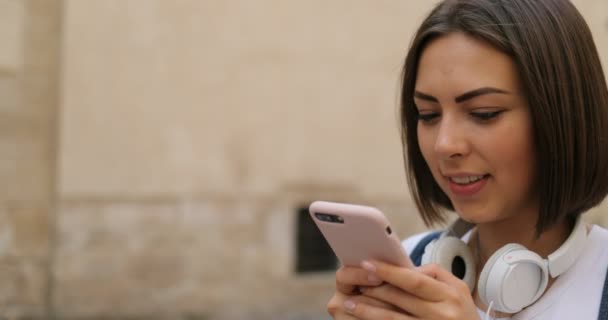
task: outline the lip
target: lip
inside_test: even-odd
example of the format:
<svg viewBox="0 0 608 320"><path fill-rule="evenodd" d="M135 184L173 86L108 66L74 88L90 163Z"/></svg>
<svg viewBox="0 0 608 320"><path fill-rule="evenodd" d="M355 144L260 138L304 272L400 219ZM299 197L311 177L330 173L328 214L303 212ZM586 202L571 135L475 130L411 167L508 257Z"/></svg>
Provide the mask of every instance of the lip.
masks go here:
<svg viewBox="0 0 608 320"><path fill-rule="evenodd" d="M473 183L465 185L461 185L454 182L449 178L455 177L478 176L480 174L468 174L458 173L460 174L445 175L449 185L450 190L455 196L466 197L471 197L475 195L481 191L486 184L490 176L489 174L485 174L483 178Z"/></svg>

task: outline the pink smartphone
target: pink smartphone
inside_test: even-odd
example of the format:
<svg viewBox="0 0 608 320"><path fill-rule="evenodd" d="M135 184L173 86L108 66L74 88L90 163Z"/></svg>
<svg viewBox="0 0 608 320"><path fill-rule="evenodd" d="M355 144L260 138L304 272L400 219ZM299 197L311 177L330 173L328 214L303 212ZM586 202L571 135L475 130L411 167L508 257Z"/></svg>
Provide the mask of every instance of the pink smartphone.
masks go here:
<svg viewBox="0 0 608 320"><path fill-rule="evenodd" d="M387 219L381 211L373 207L351 204L321 201L315 201L309 207L310 215L342 264L346 266L359 266L363 260L378 260L404 267L414 267L412 263L404 249L398 236L393 232Z"/></svg>

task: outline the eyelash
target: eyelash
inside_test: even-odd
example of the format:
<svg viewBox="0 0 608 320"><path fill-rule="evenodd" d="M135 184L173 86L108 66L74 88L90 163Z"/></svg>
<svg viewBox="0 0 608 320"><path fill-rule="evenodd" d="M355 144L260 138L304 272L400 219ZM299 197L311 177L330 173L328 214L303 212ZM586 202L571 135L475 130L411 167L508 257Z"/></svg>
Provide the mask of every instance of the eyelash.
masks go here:
<svg viewBox="0 0 608 320"><path fill-rule="evenodd" d="M489 112L472 112L471 115L482 121L488 121L493 119L503 112L504 111L493 111Z"/></svg>
<svg viewBox="0 0 608 320"><path fill-rule="evenodd" d="M423 123L428 123L430 122L439 116L439 114L437 113L432 113L420 114L418 113L417 115L418 121L425 122Z"/></svg>
<svg viewBox="0 0 608 320"><path fill-rule="evenodd" d="M495 118L503 112L502 109L501 111L481 112L471 112L470 115L478 120L478 121L483 122L488 122ZM418 121L420 121L425 123L429 123L433 121L435 119L440 116L440 113L428 113L422 114L418 113L417 115Z"/></svg>

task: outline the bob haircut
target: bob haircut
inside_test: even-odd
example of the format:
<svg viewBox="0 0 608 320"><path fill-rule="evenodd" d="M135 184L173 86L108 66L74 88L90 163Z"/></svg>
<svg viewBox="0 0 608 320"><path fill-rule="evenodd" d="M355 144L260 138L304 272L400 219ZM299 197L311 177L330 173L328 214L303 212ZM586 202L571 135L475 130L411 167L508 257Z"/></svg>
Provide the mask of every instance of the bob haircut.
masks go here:
<svg viewBox="0 0 608 320"><path fill-rule="evenodd" d="M419 60L426 45L435 38L451 33L460 32L484 41L511 57L516 67L531 112L537 161L535 186L538 191L540 211L536 226L537 236L562 219L573 218L600 203L608 192L608 91L600 60L589 28L577 9L567 0L445 0L438 4L420 26L410 46L403 69L400 108L401 133L407 177L411 193L426 225L430 226L437 222L445 222L445 209L454 210L452 203L435 181L420 151L417 133L418 116L413 97Z"/></svg>

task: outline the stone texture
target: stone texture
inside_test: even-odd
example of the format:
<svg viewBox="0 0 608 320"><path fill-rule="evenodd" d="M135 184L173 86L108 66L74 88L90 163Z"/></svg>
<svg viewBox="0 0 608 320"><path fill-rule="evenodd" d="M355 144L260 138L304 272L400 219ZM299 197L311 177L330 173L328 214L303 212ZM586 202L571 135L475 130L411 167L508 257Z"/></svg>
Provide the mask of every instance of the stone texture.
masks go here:
<svg viewBox="0 0 608 320"><path fill-rule="evenodd" d="M40 315L43 311L47 282L46 263L43 261L31 259L0 258L0 316L9 316Z"/></svg>
<svg viewBox="0 0 608 320"><path fill-rule="evenodd" d="M3 99L0 99L0 112L5 113L13 112L18 107L19 103L19 95L21 92L19 89L19 84L14 74L6 73L2 73L0 70L0 95Z"/></svg>
<svg viewBox="0 0 608 320"><path fill-rule="evenodd" d="M11 0L0 0L0 42L2 46L0 50L0 76L5 71L12 71L19 70L22 63L23 55L22 46L23 42L25 6L25 1Z"/></svg>
<svg viewBox="0 0 608 320"><path fill-rule="evenodd" d="M33 207L12 204L5 207L0 210L0 238L0 256L39 258L47 257L50 249L50 227L49 208L41 206Z"/></svg>
<svg viewBox="0 0 608 320"><path fill-rule="evenodd" d="M317 314L333 290L333 272L302 276L294 275L295 218L299 202L289 202L289 195L275 199L257 199L191 200L186 202L162 201L145 203L137 202L68 202L63 205L58 216L56 259L52 269L55 283L54 304L57 313L66 317L80 317L93 316L110 310L120 315L168 312L175 315L185 312L223 316L233 316L259 312L261 319L272 314Z"/></svg>
<svg viewBox="0 0 608 320"><path fill-rule="evenodd" d="M57 53L59 45L58 20L59 1L33 1L1 0L0 8L0 97L0 210L0 319L39 319L49 316L49 309L51 287L49 270L52 250L51 240L52 236L54 190L55 158L57 147L55 130L56 126L58 67Z"/></svg>
<svg viewBox="0 0 608 320"><path fill-rule="evenodd" d="M49 191L53 174L50 169L51 158L49 152L48 137L38 136L23 135L18 132L14 134L5 133L0 138L0 153L3 155L0 158L0 200L7 201L23 201L48 202L50 196ZM28 121L22 121L22 125L28 124Z"/></svg>
<svg viewBox="0 0 608 320"><path fill-rule="evenodd" d="M203 211L195 213L205 218L194 218L175 204L99 203L93 205L77 204L64 207L59 217L57 259L54 267L57 289L55 297L56 309L61 314L93 315L111 310L118 314L133 314L155 312L177 312L191 308L205 308L221 299L203 288L210 284L218 284L219 279L225 279L228 262L236 257L222 252L226 238L217 226L221 222L213 216L220 213ZM228 218L222 225L233 220Z"/></svg>
<svg viewBox="0 0 608 320"><path fill-rule="evenodd" d="M402 171L398 132L395 123L395 91L403 52L415 21L431 4L390 1L376 2L372 11L365 1L350 2L346 13L341 5L319 1L287 5L280 1L267 0L252 6L247 1L203 3L196 1L169 2L156 1L106 1L96 2L66 1L66 26L64 60L71 62L64 67L62 139L64 150L61 156L62 194L71 197L91 195L167 196L178 194L232 193L236 190L268 196L280 190L283 182L356 185L362 193L400 195L404 187L403 180L393 173Z"/></svg>

